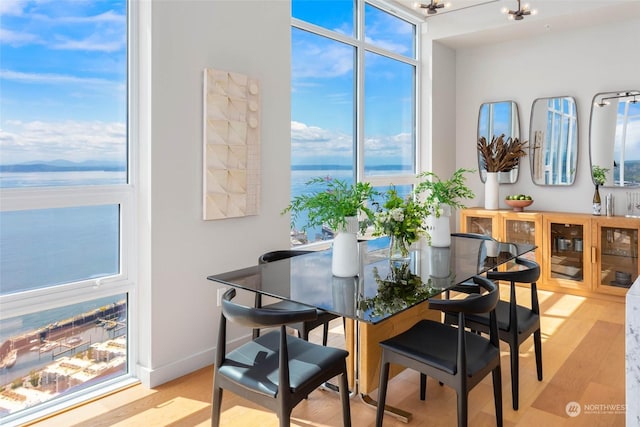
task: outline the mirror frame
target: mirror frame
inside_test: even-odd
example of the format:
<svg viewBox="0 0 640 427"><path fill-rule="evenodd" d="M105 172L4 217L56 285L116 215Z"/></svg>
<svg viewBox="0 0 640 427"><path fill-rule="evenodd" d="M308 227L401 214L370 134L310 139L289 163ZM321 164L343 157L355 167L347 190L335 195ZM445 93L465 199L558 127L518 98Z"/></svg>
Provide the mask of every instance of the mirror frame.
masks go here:
<svg viewBox="0 0 640 427"><path fill-rule="evenodd" d="M478 111L478 115L476 141L476 145L481 136L485 136L488 140L489 143L492 137L497 135L486 136L481 134L480 133L480 123L483 107L500 104L510 104L512 113L511 114L512 121L511 126L515 130L512 135L505 134L505 140L509 137L520 138L521 128L520 124L518 104L513 100L505 100L501 101L482 103ZM519 165L508 172L498 172L498 182L501 184L513 184L517 182L519 175ZM482 183L486 182L486 169L482 162L482 157L479 151L476 149L477 155L478 173Z"/></svg>
<svg viewBox="0 0 640 427"><path fill-rule="evenodd" d="M594 119L595 108L601 104L596 101L600 97L600 102L604 102L605 99L610 99L628 97L637 97L637 100L640 101L640 90L628 90L624 91L614 91L600 92L595 94L592 101L591 108L589 126L589 156L590 172L594 165L593 161ZM616 184L613 173L610 179L607 173L607 182L599 187L614 188L636 188L640 187L640 179L637 184L619 185ZM615 142L617 134L617 130L614 133L612 144L615 151ZM616 129L617 129L618 109L617 108L611 110L616 112ZM591 179L594 185L596 184L591 174ZM616 160L615 155L613 157L614 165ZM631 159L636 161L640 162L640 159Z"/></svg>
<svg viewBox="0 0 640 427"><path fill-rule="evenodd" d="M564 187L574 185L577 173L579 153L579 145L580 141L579 136L579 121L577 103L575 98L571 96L553 96L549 97L543 97L537 98L533 101L531 109L529 125L529 158L531 177L532 182L538 186L557 186ZM573 167L573 171L570 176L570 181L563 183L552 183L538 182L535 176L536 171L535 166L536 157L535 154L535 150L539 148L535 136L534 132L539 131L538 129L534 130L534 118L536 103L543 101L555 100L556 99L563 100L567 99L573 102L575 113L575 130L574 143L575 151ZM545 121L547 127L549 122L548 117ZM567 138L566 144L569 145L568 136Z"/></svg>

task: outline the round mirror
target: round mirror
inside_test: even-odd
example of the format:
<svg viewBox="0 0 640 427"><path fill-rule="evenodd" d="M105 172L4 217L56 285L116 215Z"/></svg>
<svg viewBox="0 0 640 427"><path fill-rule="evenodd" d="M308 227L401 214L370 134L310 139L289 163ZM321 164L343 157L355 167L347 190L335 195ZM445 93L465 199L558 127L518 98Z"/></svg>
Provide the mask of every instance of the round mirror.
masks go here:
<svg viewBox="0 0 640 427"><path fill-rule="evenodd" d="M571 97L550 97L536 99L533 103L531 112L529 146L529 152L532 180L535 185L572 185L575 180L578 150L578 139L577 112L575 99Z"/></svg>
<svg viewBox="0 0 640 427"><path fill-rule="evenodd" d="M606 181L603 187L640 187L640 91L636 90L598 93L594 96L591 111L589 143L591 168L598 166L606 170Z"/></svg>
<svg viewBox="0 0 640 427"><path fill-rule="evenodd" d="M483 103L479 110L477 142L482 136L489 142L494 138L504 135L504 140L520 138L519 114L517 104L513 101L500 101L502 102ZM498 182L504 184L516 183L518 176L518 167L516 167L506 172L498 172ZM486 166L480 153L478 150L478 167L480 178L483 183L486 181Z"/></svg>

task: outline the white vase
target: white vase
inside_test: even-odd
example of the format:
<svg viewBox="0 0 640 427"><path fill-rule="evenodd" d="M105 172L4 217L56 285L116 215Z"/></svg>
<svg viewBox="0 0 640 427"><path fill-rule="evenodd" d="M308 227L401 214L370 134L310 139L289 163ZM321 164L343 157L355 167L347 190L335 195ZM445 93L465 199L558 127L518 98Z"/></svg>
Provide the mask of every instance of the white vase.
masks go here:
<svg viewBox="0 0 640 427"><path fill-rule="evenodd" d="M332 275L339 277L352 277L358 275L360 267L358 245L357 239L358 223L357 217L346 217L347 225L344 230L340 230L335 236L333 242L332 267Z"/></svg>
<svg viewBox="0 0 640 427"><path fill-rule="evenodd" d="M430 236L430 245L436 247L449 247L451 243L450 225L451 207L447 205L440 205L439 211L441 216L430 215L427 219L427 229Z"/></svg>
<svg viewBox="0 0 640 427"><path fill-rule="evenodd" d="M491 210L495 210L499 208L499 191L498 172L486 172L485 191L485 209Z"/></svg>

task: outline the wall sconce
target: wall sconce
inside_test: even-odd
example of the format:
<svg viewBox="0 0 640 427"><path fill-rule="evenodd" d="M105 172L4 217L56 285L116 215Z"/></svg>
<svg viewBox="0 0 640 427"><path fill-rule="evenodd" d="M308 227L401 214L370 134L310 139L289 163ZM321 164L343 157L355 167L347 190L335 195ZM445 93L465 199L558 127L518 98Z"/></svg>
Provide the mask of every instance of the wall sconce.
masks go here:
<svg viewBox="0 0 640 427"><path fill-rule="evenodd" d="M509 19L518 21L523 19L526 15L536 15L538 10L530 9L528 3L521 7L521 0L517 0L518 4L517 10L511 10L506 7L502 9L502 13L509 15Z"/></svg>
<svg viewBox="0 0 640 427"><path fill-rule="evenodd" d="M450 3L442 3L441 4L439 0L431 0L429 4L422 3L418 2L414 3L414 7L417 9L425 9L427 10L427 14L432 15L437 13L438 9L444 8L448 8L451 6Z"/></svg>

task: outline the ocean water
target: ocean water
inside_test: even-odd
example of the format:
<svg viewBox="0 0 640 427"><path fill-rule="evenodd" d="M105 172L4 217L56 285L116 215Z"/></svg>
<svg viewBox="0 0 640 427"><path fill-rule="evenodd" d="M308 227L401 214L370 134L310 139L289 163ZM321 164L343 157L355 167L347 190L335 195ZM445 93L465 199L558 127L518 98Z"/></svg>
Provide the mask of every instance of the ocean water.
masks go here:
<svg viewBox="0 0 640 427"><path fill-rule="evenodd" d="M116 274L119 270L119 205L77 207L6 212L0 212L0 294L6 294L54 285ZM81 172L0 172L0 187L29 187L59 185L111 184L124 182L124 172L85 171ZM331 177L351 183L354 179L352 170L344 168L320 168L291 171L291 197L322 188L322 186L308 186L307 182L318 177ZM311 242L322 235L321 226L306 230ZM307 221L306 215L302 213L292 226L297 230L301 230Z"/></svg>

